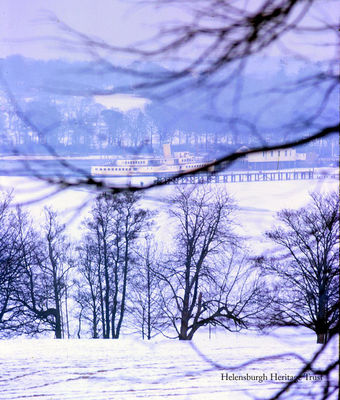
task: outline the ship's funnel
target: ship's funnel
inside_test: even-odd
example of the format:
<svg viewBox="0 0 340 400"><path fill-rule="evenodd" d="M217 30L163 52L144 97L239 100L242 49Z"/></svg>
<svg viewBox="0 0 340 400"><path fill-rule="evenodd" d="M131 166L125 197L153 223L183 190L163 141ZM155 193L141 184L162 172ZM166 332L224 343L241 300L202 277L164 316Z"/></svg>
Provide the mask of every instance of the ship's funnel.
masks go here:
<svg viewBox="0 0 340 400"><path fill-rule="evenodd" d="M163 153L165 158L171 158L171 145L169 144L163 144Z"/></svg>

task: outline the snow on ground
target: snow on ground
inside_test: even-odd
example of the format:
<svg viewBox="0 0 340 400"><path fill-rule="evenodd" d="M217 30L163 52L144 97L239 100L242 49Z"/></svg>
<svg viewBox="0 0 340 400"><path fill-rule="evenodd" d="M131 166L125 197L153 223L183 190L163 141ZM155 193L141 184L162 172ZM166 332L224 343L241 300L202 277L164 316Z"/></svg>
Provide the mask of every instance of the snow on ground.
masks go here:
<svg viewBox="0 0 340 400"><path fill-rule="evenodd" d="M304 330L291 331L265 337L254 333L213 333L210 340L208 332L198 333L193 343L175 341L160 338L149 342L130 337L117 340L55 340L41 339L0 341L0 399L5 400L34 399L59 400L105 400L148 399L233 400L266 399L278 391L282 384L296 374L301 363L292 353L300 353L307 359L320 345L315 345L315 337ZM309 399L309 394L318 392L323 382L319 376L308 374L287 395L287 399ZM284 353L282 357L265 359L237 369L232 369L254 358L271 356ZM323 363L335 357L337 343L333 343L325 354ZM298 397L298 391L303 391L304 395ZM225 379L227 373L231 380Z"/></svg>

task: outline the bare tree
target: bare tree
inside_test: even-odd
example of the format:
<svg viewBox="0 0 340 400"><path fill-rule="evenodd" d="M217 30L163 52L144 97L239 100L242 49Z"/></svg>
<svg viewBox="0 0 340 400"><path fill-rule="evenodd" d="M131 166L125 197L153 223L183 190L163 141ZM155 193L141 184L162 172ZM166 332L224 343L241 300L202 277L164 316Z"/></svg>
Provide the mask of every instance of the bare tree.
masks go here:
<svg viewBox="0 0 340 400"><path fill-rule="evenodd" d="M129 277L135 264L134 250L139 236L147 226L148 212L140 208L138 204L140 197L132 193L127 192L114 196L107 194L99 195L91 212L91 216L86 223L87 231L85 240L81 250L86 256L81 258L81 272L86 274L86 280L87 290L94 291L99 294L100 318L103 338L119 338L125 314L127 304ZM97 296L93 291L90 302L93 311L97 316ZM90 252L92 258L91 265L88 257ZM91 322L94 322L94 314Z"/></svg>
<svg viewBox="0 0 340 400"><path fill-rule="evenodd" d="M254 276L251 284L246 278L250 274L235 256L240 239L233 231L232 214L235 208L233 201L227 193L223 191L218 193L206 187L194 186L186 189L178 188L177 193L170 201L171 205L169 213L176 223L176 232L174 240L174 247L168 262L164 263L164 272L159 272L159 276L165 281L168 287L169 296L164 299L165 311L177 333L180 340L191 340L198 329L208 324L221 326L230 330L246 327L256 312L258 297L261 292L261 286Z"/></svg>
<svg viewBox="0 0 340 400"><path fill-rule="evenodd" d="M316 332L318 343L323 343L338 330L339 326L339 197L337 193L333 192L325 195L315 193L311 193L311 201L309 205L298 210L286 209L278 212L278 222L282 225L266 233L268 237L281 247L280 255L266 260L261 260L266 271L272 274L277 279L275 286L276 298L272 305L272 314L268 320L268 324L283 325L304 326Z"/></svg>
<svg viewBox="0 0 340 400"><path fill-rule="evenodd" d="M21 313L19 317L21 328L17 331L32 334L48 331L53 331L57 339L62 339L64 332L62 302L68 282L68 275L72 265L69 261L69 244L65 235L65 226L58 222L56 212L50 209L45 209L45 222L42 235L38 234L33 228L27 214L18 211L18 225L20 229L20 242L22 249L20 261L22 265L22 274L16 287L14 301L21 306Z"/></svg>
<svg viewBox="0 0 340 400"><path fill-rule="evenodd" d="M137 260L136 258L137 267L131 277L131 293L129 297L129 304L128 309L130 318L133 326L137 327L138 332L140 332L143 339L147 338L149 340L161 332L165 331L169 324L169 322L164 313L162 307L162 293L164 289L164 283L160 278L159 273L162 267L162 262L157 250L157 243L155 237L147 233L137 252Z"/></svg>
<svg viewBox="0 0 340 400"><path fill-rule="evenodd" d="M73 297L79 306L78 321L79 321L78 336L80 338L81 328L81 321L84 320L90 325L90 331L93 338L99 338L99 326L101 319L101 301L102 297L101 288L101 277L97 275L100 272L97 265L97 257L95 245L89 236L85 236L83 242L77 249L77 256L78 260L77 265L77 270L79 274L79 278L75 279L75 283L76 291Z"/></svg>
<svg viewBox="0 0 340 400"><path fill-rule="evenodd" d="M0 205L0 335L10 335L12 331L15 335L16 327L15 321L17 313L20 313L20 309L17 304L13 300L13 293L22 272L20 260L21 247L18 239L19 233L16 215L10 208L12 198L10 194L6 194L1 200Z"/></svg>

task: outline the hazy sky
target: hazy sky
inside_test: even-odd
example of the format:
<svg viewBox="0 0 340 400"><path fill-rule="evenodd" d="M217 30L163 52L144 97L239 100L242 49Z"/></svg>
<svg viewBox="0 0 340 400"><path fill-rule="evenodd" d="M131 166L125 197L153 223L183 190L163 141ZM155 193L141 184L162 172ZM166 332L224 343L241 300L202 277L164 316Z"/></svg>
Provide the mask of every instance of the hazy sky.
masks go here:
<svg viewBox="0 0 340 400"><path fill-rule="evenodd" d="M46 40L40 40L60 33L56 23L48 23L47 18L48 12L54 13L58 18L74 28L103 39L109 42L124 45L147 37L155 31L151 26L157 19L157 12L146 11L142 8L133 7L132 2L113 0L26 0L0 0L0 58L12 54L19 53L29 57L47 59L53 57L65 56L73 58L74 54L70 55L68 52Z"/></svg>
<svg viewBox="0 0 340 400"><path fill-rule="evenodd" d="M51 35L61 35L56 23L48 23L46 12L51 11L60 19L74 28L86 33L103 39L112 44L126 45L148 37L156 31L156 27L162 25L162 21L183 18L183 12L137 7L134 0L0 0L0 57L18 53L28 57L49 59L61 57L68 58L80 58L76 54L66 51L64 47L45 39ZM322 42L330 40L319 35L310 36L307 41L303 36L287 39L285 43L296 49L301 50L315 59L322 59L328 55L329 49L321 46ZM315 20L322 19L330 22L339 20L339 7L335 1L321 0L311 14Z"/></svg>

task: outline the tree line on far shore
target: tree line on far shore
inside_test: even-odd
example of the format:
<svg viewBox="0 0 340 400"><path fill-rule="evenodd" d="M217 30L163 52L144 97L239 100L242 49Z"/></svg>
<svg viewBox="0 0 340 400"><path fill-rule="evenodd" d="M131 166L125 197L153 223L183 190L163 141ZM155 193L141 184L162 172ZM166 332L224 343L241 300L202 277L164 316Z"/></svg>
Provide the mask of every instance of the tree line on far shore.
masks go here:
<svg viewBox="0 0 340 400"><path fill-rule="evenodd" d="M205 326L218 326L230 331L245 329L265 329L278 326L304 326L315 332L318 343L323 343L338 330L339 322L339 196L334 192L326 194L312 193L309 205L298 210L285 209L278 213L276 227L264 234L276 245L275 251L268 251L262 256L251 257L244 241L235 231L237 205L227 192L214 190L203 185L183 188L178 187L168 199L167 216L167 238L159 237L157 212L143 208L141 195L126 191L115 195L104 193L97 196L87 217L83 220L79 240L75 243L68 237L67 230L56 210L44 208L44 223L38 228L27 211L11 207L13 200L11 194L3 194L0 204L0 336L4 338L22 335L38 335L53 331L55 338L85 337L115 339L128 332L139 333L143 339L150 339L158 334L182 340L191 340L199 329Z"/></svg>

